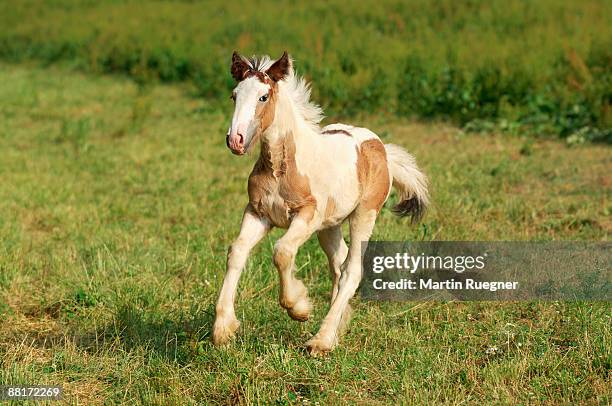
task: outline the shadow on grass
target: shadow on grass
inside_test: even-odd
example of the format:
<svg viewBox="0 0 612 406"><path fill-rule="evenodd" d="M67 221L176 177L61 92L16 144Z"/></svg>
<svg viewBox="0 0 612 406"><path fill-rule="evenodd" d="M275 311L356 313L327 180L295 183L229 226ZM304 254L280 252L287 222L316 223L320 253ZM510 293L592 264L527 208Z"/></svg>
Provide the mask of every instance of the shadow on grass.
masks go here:
<svg viewBox="0 0 612 406"><path fill-rule="evenodd" d="M183 313L179 313L174 317L148 309L144 309L134 304L125 304L118 307L111 323L107 324L92 331L76 332L72 335L77 346L90 353L96 353L120 350L125 352L146 353L148 357L157 358L182 365L189 363L199 353L206 347L214 317L212 308L195 308Z"/></svg>
<svg viewBox="0 0 612 406"><path fill-rule="evenodd" d="M214 320L214 314L212 309L191 309L187 312L175 314L174 317L145 309L141 309L133 304L124 304L117 309L113 323L107 326L102 333L106 341L110 340L120 340L122 349L128 352L142 350L151 353L163 359L181 364L189 362L192 357L201 351L202 343L208 341L211 327Z"/></svg>

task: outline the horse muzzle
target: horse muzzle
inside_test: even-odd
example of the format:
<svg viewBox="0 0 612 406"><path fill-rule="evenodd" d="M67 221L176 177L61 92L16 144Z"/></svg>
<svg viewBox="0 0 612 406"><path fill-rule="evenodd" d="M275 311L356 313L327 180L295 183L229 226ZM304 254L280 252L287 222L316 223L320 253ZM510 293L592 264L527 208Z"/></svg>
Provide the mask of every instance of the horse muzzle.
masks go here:
<svg viewBox="0 0 612 406"><path fill-rule="evenodd" d="M226 137L226 143L228 147L232 152L233 154L238 155L243 155L246 151L244 140L244 136L241 134L228 134Z"/></svg>

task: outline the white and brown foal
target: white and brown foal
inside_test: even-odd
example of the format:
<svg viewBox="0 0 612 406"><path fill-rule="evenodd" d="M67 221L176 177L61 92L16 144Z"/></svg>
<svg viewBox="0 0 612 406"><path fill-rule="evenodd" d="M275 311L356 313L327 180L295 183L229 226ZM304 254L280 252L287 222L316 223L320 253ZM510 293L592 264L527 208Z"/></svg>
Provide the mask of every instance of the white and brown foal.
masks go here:
<svg viewBox="0 0 612 406"><path fill-rule="evenodd" d="M239 235L229 249L226 274L216 307L216 317L212 334L213 343L220 346L232 338L239 326L233 307L239 278L250 251L272 227L280 227L288 230L274 245L273 261L280 276L279 302L293 320L304 321L309 318L312 308L305 285L295 276L294 259L299 248L315 232L328 259L332 278L331 307L317 334L306 343L308 350L314 354L330 351L337 344L340 333L350 318L349 300L354 295L362 277L362 243L369 240L378 214L389 195L392 185L398 189L400 201L393 210L400 215L411 215L414 222L420 218L428 202L427 179L419 170L413 157L400 147L390 144L384 145L371 130L335 123L321 129L318 124L322 118L322 109L309 101L310 89L304 80L295 76L290 58L285 52L279 60L273 61L267 57L246 59L234 52L231 69L232 75L238 83L232 94L235 104L235 110L227 137L227 145L235 155L242 155L259 142L261 152L248 180L249 201L245 208ZM341 225L347 218L350 225L350 244L348 248L342 236Z"/></svg>

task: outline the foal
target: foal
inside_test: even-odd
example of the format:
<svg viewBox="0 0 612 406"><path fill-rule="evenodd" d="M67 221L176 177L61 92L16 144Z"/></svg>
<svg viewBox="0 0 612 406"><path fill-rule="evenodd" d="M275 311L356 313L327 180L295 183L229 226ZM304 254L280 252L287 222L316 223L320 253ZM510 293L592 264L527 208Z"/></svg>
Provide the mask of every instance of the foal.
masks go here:
<svg viewBox="0 0 612 406"><path fill-rule="evenodd" d="M321 129L322 109L309 101L310 89L304 80L295 76L291 60L286 52L275 62L266 57L246 59L234 52L230 72L238 84L232 93L235 109L227 139L227 145L235 155L242 155L260 141L260 155L248 179L249 201L245 208L239 235L229 249L227 260L227 271L216 307L216 317L212 334L213 344L224 344L233 337L239 326L234 309L235 295L239 278L250 251L274 226L288 230L274 245L273 261L280 277L279 303L294 320L307 321L312 309L304 284L296 277L294 260L297 250L315 232L328 260L332 278L331 307L317 334L305 344L311 354L328 352L336 345L341 331L350 318L349 299L354 295L362 276L362 243L369 240L377 215L388 197L392 185L398 190L400 201L393 210L400 216L411 215L414 223L419 220L428 202L427 179L419 170L413 157L400 147L390 144L384 145L378 137L368 129L335 123ZM350 244L348 248L342 236L341 225L348 217L350 226Z"/></svg>

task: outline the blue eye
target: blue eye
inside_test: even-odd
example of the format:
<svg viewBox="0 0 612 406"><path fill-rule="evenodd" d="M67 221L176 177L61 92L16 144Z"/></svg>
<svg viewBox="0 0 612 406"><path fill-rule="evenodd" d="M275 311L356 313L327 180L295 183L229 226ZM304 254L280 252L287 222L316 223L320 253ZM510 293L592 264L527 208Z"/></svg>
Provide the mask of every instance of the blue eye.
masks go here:
<svg viewBox="0 0 612 406"><path fill-rule="evenodd" d="M265 102L267 101L269 96L267 94L262 96L259 99L260 102Z"/></svg>

